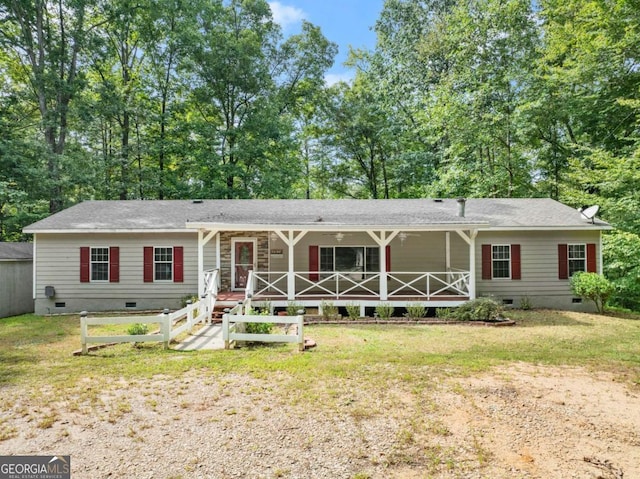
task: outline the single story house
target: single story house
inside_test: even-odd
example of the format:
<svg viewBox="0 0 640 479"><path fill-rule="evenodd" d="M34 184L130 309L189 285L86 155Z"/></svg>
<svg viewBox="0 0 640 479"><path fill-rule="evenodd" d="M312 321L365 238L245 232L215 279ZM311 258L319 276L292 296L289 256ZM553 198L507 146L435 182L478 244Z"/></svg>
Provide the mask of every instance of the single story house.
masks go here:
<svg viewBox="0 0 640 479"><path fill-rule="evenodd" d="M185 296L215 294L217 306L231 304L249 295L253 302L267 301L274 307L286 306L290 300L307 307L316 307L326 300L337 306L358 303L363 310L384 302L399 307L418 302L428 307L454 307L478 296L491 295L517 307L523 299L535 306L569 309L590 309L571 293L568 278L577 271L602 272L602 231L612 228L606 223L551 199L426 199L344 200L174 200L86 201L26 227L23 231L34 235L34 296L36 313L176 308Z"/></svg>
<svg viewBox="0 0 640 479"><path fill-rule="evenodd" d="M33 245L29 243L16 243L0 242L0 318L33 312L34 308L33 295Z"/></svg>

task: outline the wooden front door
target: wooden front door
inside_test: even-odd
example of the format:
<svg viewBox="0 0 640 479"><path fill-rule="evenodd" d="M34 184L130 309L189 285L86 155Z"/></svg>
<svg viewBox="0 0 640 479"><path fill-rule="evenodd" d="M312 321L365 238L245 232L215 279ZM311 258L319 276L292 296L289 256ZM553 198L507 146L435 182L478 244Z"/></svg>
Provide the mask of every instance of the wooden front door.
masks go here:
<svg viewBox="0 0 640 479"><path fill-rule="evenodd" d="M256 240L253 238L234 238L232 241L232 251L233 255L232 262L232 290L244 290L247 286L247 280L249 271L254 269L255 265L255 260Z"/></svg>

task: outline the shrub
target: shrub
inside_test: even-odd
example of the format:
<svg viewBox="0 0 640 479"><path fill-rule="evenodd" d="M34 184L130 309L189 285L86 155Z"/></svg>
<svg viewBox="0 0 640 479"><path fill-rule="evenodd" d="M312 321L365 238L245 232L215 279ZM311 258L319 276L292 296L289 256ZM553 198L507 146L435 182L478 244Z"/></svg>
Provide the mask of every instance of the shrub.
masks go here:
<svg viewBox="0 0 640 479"><path fill-rule="evenodd" d="M354 320L356 320L360 318L360 305L357 303L349 303L346 305L346 309L349 319Z"/></svg>
<svg viewBox="0 0 640 479"><path fill-rule="evenodd" d="M484 297L486 298L478 298L467 302L461 306L458 307L453 313L454 318L461 321L489 321L498 319L503 310L503 306L492 298Z"/></svg>
<svg viewBox="0 0 640 479"><path fill-rule="evenodd" d="M144 335L148 334L148 324L138 323L137 323L130 325L127 331L129 335Z"/></svg>
<svg viewBox="0 0 640 479"><path fill-rule="evenodd" d="M531 310L533 307L531 299L527 296L524 296L520 298L520 309L525 310Z"/></svg>
<svg viewBox="0 0 640 479"><path fill-rule="evenodd" d="M420 303L411 303L406 305L407 313L404 315L410 319L419 319L424 317L426 313L426 308Z"/></svg>
<svg viewBox="0 0 640 479"><path fill-rule="evenodd" d="M287 309L286 307L287 315L290 316L297 316L299 310L303 310L304 309L302 305L293 301L289 301L287 304Z"/></svg>
<svg viewBox="0 0 640 479"><path fill-rule="evenodd" d="M273 327L273 323L245 323L245 332L249 334L271 334Z"/></svg>
<svg viewBox="0 0 640 479"><path fill-rule="evenodd" d="M330 301L324 301L324 299L321 303L321 307L322 311L323 319L328 320L333 320L337 319L338 315L338 308Z"/></svg>
<svg viewBox="0 0 640 479"><path fill-rule="evenodd" d="M387 320L392 316L394 311L394 307L391 304L387 303L381 303L376 306L375 311L378 317L382 319Z"/></svg>
<svg viewBox="0 0 640 479"><path fill-rule="evenodd" d="M442 307L440 308L436 308L436 309L435 313L437 318L444 319L450 319L454 318L454 313L452 309L447 307Z"/></svg>
<svg viewBox="0 0 640 479"><path fill-rule="evenodd" d="M614 285L603 276L595 273L578 272L571 277L570 284L573 293L584 299L592 300L595 303L597 311L601 314L605 312L606 303L615 290Z"/></svg>

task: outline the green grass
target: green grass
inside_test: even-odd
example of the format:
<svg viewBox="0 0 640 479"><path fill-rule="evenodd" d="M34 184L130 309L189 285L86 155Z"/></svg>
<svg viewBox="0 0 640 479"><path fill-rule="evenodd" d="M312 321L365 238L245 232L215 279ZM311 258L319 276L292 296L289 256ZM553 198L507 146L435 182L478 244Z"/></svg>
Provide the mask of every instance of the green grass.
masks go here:
<svg viewBox="0 0 640 479"><path fill-rule="evenodd" d="M410 383L417 388L428 387L428 378L440 375L468 375L501 364L516 362L582 366L596 370L609 371L640 385L640 320L634 316L622 318L565 312L535 311L514 311L509 315L519 323L514 327L490 328L464 326L422 326L360 325L307 327L304 334L317 340L318 347L301 355L291 346L260 346L230 351L164 351L160 343L146 343L137 347L126 344L101 349L86 356L72 356L72 352L80 348L79 316L44 317L31 315L0 319L0 387L12 384L34 387L46 384L61 393L76 391L89 380L100 386L119 380L147 379L159 374L176 377L191 369L200 371L203 377L237 373L263 377L281 374L293 390L306 385L305 394L319 394L314 384L321 382L324 395L331 389L342 392L341 381L357 380L373 388L383 380Z"/></svg>

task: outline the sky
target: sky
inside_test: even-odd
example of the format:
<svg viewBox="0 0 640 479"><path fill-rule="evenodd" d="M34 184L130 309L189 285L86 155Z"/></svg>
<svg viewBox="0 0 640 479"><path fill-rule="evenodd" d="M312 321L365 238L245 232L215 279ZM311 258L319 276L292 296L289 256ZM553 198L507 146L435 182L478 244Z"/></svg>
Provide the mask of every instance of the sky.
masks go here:
<svg viewBox="0 0 640 479"><path fill-rule="evenodd" d="M341 80L351 80L355 73L342 65L347 58L349 47L374 49L376 38L372 28L380 13L384 0L283 0L273 1L269 0L274 19L282 28L285 36L299 32L302 19L320 27L325 37L338 44L339 51L334 64L325 77L326 83L331 84Z"/></svg>

